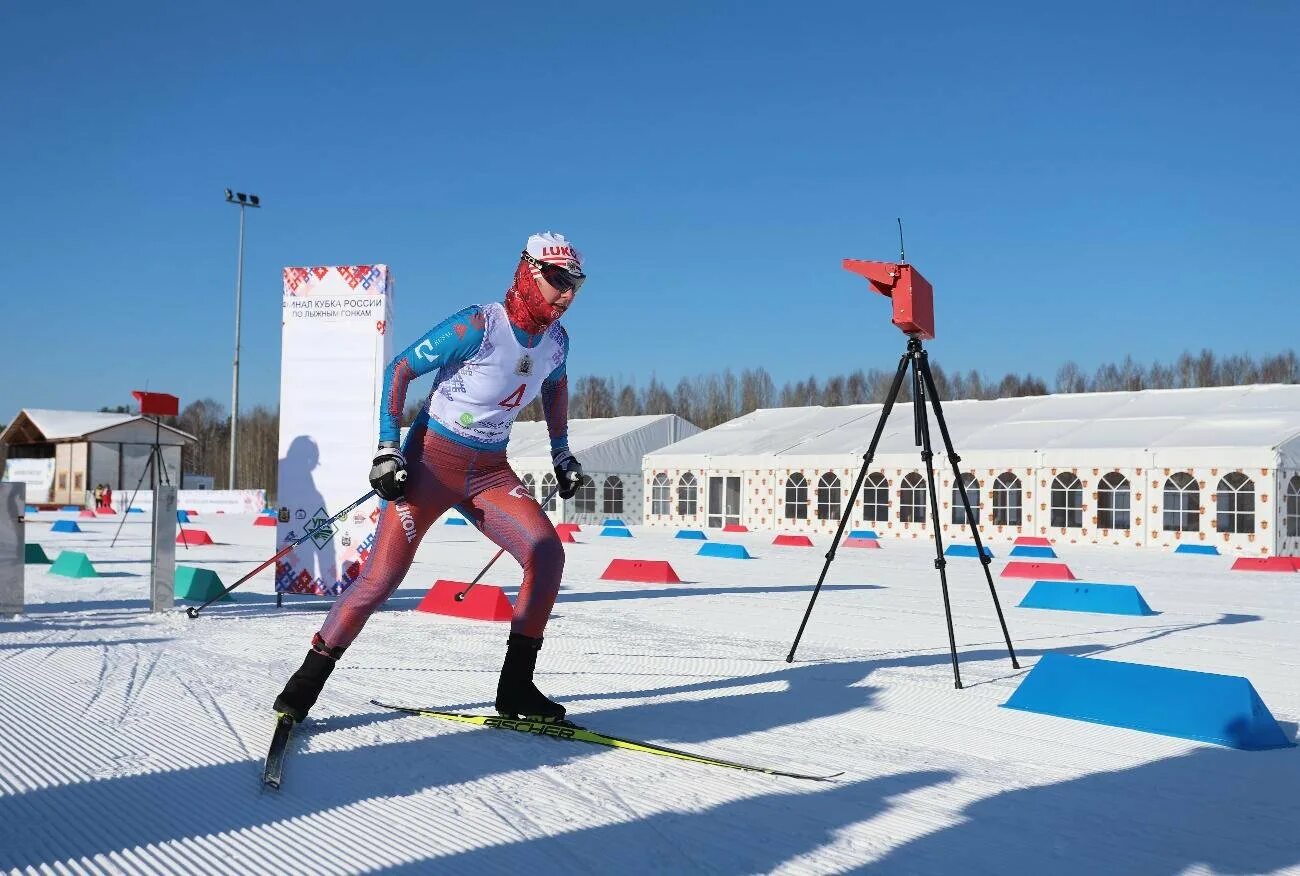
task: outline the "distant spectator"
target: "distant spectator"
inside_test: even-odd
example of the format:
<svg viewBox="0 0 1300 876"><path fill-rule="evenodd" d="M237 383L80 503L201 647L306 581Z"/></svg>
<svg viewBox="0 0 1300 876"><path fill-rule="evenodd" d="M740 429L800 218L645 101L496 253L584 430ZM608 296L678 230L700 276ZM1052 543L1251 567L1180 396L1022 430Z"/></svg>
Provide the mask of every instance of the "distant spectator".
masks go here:
<svg viewBox="0 0 1300 876"><path fill-rule="evenodd" d="M103 506L103 486L98 484L94 488L93 493L95 510L100 510Z"/></svg>
<svg viewBox="0 0 1300 876"><path fill-rule="evenodd" d="M112 491L110 485L104 485L103 495L102 497L105 510L112 510Z"/></svg>

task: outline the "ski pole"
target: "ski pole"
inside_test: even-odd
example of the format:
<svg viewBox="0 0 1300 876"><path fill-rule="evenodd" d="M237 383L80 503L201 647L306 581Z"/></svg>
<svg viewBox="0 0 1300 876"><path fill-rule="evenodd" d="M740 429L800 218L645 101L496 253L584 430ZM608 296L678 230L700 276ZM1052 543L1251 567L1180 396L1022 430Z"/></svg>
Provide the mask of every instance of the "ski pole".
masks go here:
<svg viewBox="0 0 1300 876"><path fill-rule="evenodd" d="M491 567L504 552L505 548L501 547L488 563L466 588L454 597L456 602L462 602L470 591L483 577ZM559 491L558 483L538 504L544 509L547 503L551 501Z"/></svg>
<svg viewBox="0 0 1300 876"><path fill-rule="evenodd" d="M198 607L188 607L185 612L191 619L196 618L201 611L231 592L272 564L293 549L346 515L365 502L376 495L376 491L372 489L345 508L338 512L298 539L286 545L273 556L263 562L250 572Z"/></svg>

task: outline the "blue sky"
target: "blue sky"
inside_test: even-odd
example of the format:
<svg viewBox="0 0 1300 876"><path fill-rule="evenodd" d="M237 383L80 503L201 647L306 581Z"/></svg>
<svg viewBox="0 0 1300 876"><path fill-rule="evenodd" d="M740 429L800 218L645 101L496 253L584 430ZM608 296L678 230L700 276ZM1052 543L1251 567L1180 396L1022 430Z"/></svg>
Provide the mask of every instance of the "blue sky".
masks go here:
<svg viewBox="0 0 1300 876"><path fill-rule="evenodd" d="M767 3L596 4L91 3L6 3L0 12L6 50L0 54L0 205L6 380L0 381L0 422L22 407L86 408L129 402L133 387L229 402L237 212L222 201L225 186L260 194L266 207L248 215L242 403L277 402L282 265L389 263L397 280L395 331L401 345L462 305L499 298L527 233L547 227L567 233L587 254L590 279L567 321L573 341L569 371L648 380L763 364L778 381L893 365L903 345L883 302L838 266L842 257L889 259L896 254L894 216L905 217L909 257L935 285L940 336L928 346L944 367L1052 375L1067 357L1087 368L1129 354L1146 361L1205 346L1226 354L1295 347L1300 134L1300 7L1286 2L1041 4Z"/></svg>

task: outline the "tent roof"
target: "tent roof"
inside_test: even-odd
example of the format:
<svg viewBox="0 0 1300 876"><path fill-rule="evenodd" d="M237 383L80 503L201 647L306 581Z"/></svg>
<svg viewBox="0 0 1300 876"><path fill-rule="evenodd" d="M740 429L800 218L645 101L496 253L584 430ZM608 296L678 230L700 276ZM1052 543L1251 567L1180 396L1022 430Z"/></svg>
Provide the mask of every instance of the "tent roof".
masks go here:
<svg viewBox="0 0 1300 876"><path fill-rule="evenodd" d="M138 415L118 413L70 411L39 409L22 409L0 436L0 442L6 441L11 429L15 429L25 418L43 437L43 441L54 442L80 439L109 428L131 422L141 420L152 425L153 421ZM162 428L193 440L193 436L173 427L163 425Z"/></svg>
<svg viewBox="0 0 1300 876"><path fill-rule="evenodd" d="M592 471L609 472L623 471L640 472L644 454L698 432L698 427L673 414L574 419L569 421L569 447L585 468ZM520 467L551 468L549 433L545 421L515 422L512 428L507 453L512 464Z"/></svg>
<svg viewBox="0 0 1300 876"><path fill-rule="evenodd" d="M956 449L963 456L976 453L1049 456L1055 460L1082 453L1105 452L1115 456L1231 447L1248 452L1252 460L1300 451L1300 385L1259 385L1255 386L1055 395L981 401L973 400L945 402L943 408ZM882 406L875 404L837 407L812 407L759 410L649 454L656 464L689 464L687 457L762 457L775 464L781 458L861 455L865 453ZM895 406L877 453L917 456L910 403ZM941 452L942 441L937 422L931 417L932 443Z"/></svg>

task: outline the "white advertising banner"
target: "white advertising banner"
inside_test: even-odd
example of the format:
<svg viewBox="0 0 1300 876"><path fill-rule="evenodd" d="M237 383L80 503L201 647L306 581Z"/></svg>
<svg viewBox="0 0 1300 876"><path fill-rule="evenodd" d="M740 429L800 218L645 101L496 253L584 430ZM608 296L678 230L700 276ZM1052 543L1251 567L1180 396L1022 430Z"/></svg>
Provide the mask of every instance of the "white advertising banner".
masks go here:
<svg viewBox="0 0 1300 876"><path fill-rule="evenodd" d="M370 490L366 475L378 441L378 419L384 372L391 358L390 321L393 285L387 265L287 268L283 272L282 350L278 484L278 545L295 541ZM354 582L373 545L380 502L374 497L345 519L325 528L276 564L276 591L334 596Z"/></svg>
<svg viewBox="0 0 1300 876"><path fill-rule="evenodd" d="M54 480L55 468L55 458L35 459L16 458L5 460L3 481L27 484L26 501L33 504L49 502Z"/></svg>
<svg viewBox="0 0 1300 876"><path fill-rule="evenodd" d="M180 490L176 492L178 509L197 511L200 515L221 513L228 514L258 514L266 508L266 490L242 489L237 490ZM145 489L136 492L128 489L112 493L114 510L125 512L129 506L137 508L146 513L151 513L153 502L153 491Z"/></svg>

